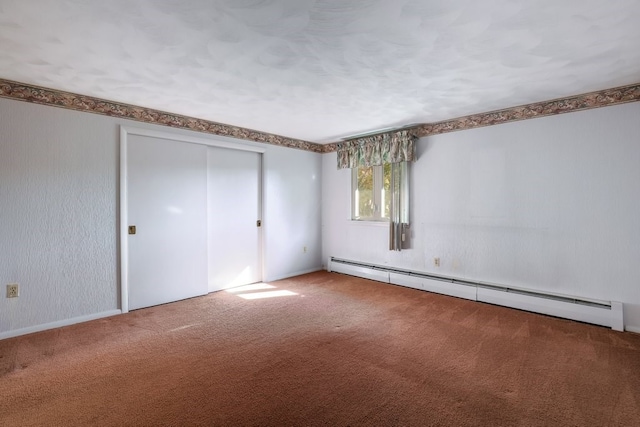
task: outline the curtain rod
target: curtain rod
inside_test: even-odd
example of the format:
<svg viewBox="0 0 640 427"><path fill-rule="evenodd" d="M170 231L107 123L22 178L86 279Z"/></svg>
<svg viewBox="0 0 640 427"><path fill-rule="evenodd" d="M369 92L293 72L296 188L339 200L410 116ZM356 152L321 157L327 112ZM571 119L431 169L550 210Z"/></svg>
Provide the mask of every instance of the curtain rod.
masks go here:
<svg viewBox="0 0 640 427"><path fill-rule="evenodd" d="M347 141L361 138L366 137L386 134L396 132L407 130L418 127L423 125L421 122L412 124L400 127L395 127L385 128L363 133L348 136L340 139L343 141Z"/></svg>

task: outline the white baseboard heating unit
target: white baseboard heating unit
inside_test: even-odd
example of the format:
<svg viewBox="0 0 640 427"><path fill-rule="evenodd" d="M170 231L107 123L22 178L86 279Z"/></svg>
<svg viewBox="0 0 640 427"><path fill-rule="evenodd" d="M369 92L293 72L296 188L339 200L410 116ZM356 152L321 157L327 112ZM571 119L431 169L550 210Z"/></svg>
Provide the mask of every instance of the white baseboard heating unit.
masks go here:
<svg viewBox="0 0 640 427"><path fill-rule="evenodd" d="M408 270L386 267L331 257L327 265L327 271L335 272L436 293L539 313L609 327L618 331L624 331L623 310L623 304L619 302L602 301L516 288L481 282L477 282Z"/></svg>

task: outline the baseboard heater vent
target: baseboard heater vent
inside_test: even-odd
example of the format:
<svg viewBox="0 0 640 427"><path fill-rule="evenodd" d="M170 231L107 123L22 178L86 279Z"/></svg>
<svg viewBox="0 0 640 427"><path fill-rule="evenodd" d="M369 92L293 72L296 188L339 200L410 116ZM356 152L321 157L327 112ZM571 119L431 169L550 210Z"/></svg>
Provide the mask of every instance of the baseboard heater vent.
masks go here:
<svg viewBox="0 0 640 427"><path fill-rule="evenodd" d="M364 263L331 257L329 260L327 270L331 272L335 272L442 294L524 310L594 324L608 327L620 331L624 331L623 310L623 303L589 299L497 285L491 283L477 282L414 271Z"/></svg>

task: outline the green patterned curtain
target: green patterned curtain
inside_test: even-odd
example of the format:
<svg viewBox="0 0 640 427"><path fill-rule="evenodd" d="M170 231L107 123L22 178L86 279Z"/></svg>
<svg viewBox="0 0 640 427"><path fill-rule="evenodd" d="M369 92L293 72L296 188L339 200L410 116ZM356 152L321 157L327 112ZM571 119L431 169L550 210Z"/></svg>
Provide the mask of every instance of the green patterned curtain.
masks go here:
<svg viewBox="0 0 640 427"><path fill-rule="evenodd" d="M379 134L347 141L338 144L337 155L338 165L338 169L375 166L390 163L397 163L415 160L415 142L417 138L406 130L392 133Z"/></svg>

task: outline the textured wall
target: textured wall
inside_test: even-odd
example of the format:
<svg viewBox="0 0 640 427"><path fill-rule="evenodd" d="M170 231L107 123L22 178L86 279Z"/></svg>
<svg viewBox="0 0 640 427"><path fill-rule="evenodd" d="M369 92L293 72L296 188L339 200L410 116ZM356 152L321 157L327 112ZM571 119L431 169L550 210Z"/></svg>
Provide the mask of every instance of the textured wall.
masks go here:
<svg viewBox="0 0 640 427"><path fill-rule="evenodd" d="M12 331L98 315L119 308L118 196L119 192L119 126L123 125L203 138L215 138L201 134L4 99L0 99L0 287L0 336ZM265 145L265 251L265 278L284 277L302 271L319 268L321 264L320 217L319 199L320 193L321 154ZM20 298L4 299L4 284L20 283ZM302 245L307 245L307 253L303 253Z"/></svg>
<svg viewBox="0 0 640 427"><path fill-rule="evenodd" d="M640 331L640 274L637 261L640 257L640 143L640 103L629 104L423 138L418 145L419 160L413 165L412 249L396 253L387 250L387 227L349 222L349 171L337 171L335 153L325 154L323 161L323 259L333 256L409 268L446 275L625 303L625 322L629 328ZM441 257L441 267L434 267L433 257Z"/></svg>
<svg viewBox="0 0 640 427"><path fill-rule="evenodd" d="M314 153L277 147L270 148L264 157L264 207L265 221L264 238L265 279L272 280L290 275L292 265L296 268L295 272L304 272L317 269L322 265L321 230L321 191L322 155Z"/></svg>
<svg viewBox="0 0 640 427"><path fill-rule="evenodd" d="M118 299L116 253L117 148L118 128L114 121L97 116L0 99L0 254L0 285L16 281L20 286L20 298L5 300L3 291L0 300L0 332L116 309Z"/></svg>

